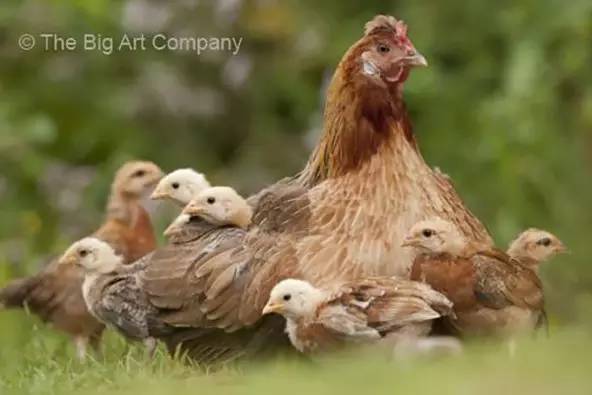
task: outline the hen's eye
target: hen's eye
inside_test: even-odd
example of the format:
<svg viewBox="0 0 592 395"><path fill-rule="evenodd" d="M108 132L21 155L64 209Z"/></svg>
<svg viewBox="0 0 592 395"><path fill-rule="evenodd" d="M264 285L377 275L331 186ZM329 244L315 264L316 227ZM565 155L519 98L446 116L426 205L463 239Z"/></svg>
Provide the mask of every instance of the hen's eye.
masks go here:
<svg viewBox="0 0 592 395"><path fill-rule="evenodd" d="M145 170L137 170L137 171L133 173L133 177L142 177L146 174Z"/></svg>
<svg viewBox="0 0 592 395"><path fill-rule="evenodd" d="M289 294L287 294L283 296L283 300L285 301L289 301L291 299L291 295Z"/></svg>
<svg viewBox="0 0 592 395"><path fill-rule="evenodd" d="M217 200L213 197L208 197L207 199L207 203L210 204L214 204L216 201Z"/></svg>
<svg viewBox="0 0 592 395"><path fill-rule="evenodd" d="M88 255L88 251L86 250L83 250L79 251L79 256L83 258L87 256Z"/></svg>
<svg viewBox="0 0 592 395"><path fill-rule="evenodd" d="M178 184L180 183L175 182L171 184L172 188L174 189L178 189L180 185Z"/></svg>
<svg viewBox="0 0 592 395"><path fill-rule="evenodd" d="M380 53L388 53L390 51L390 47L384 44L379 44L377 47L377 51Z"/></svg>
<svg viewBox="0 0 592 395"><path fill-rule="evenodd" d="M550 246L551 242L550 238L544 238L540 240L536 243L538 244L546 247Z"/></svg>
<svg viewBox="0 0 592 395"><path fill-rule="evenodd" d="M431 237L434 233L431 229L426 229L422 231L422 235L427 238Z"/></svg>

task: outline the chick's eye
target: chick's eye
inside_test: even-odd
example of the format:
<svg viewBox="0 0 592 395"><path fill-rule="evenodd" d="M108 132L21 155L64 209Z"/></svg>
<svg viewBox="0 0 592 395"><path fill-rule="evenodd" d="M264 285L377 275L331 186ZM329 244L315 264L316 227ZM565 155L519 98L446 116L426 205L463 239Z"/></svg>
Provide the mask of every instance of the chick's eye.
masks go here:
<svg viewBox="0 0 592 395"><path fill-rule="evenodd" d="M384 44L379 44L377 47L377 51L380 53L384 54L389 52L390 51L390 47Z"/></svg>
<svg viewBox="0 0 592 395"><path fill-rule="evenodd" d="M285 301L289 301L291 299L291 295L289 294L287 294L283 296L283 300Z"/></svg>
<svg viewBox="0 0 592 395"><path fill-rule="evenodd" d="M146 174L145 170L138 170L133 173L133 177L142 177Z"/></svg>
<svg viewBox="0 0 592 395"><path fill-rule="evenodd" d="M217 200L213 197L208 197L207 199L207 203L210 204L214 204L216 201Z"/></svg>
<svg viewBox="0 0 592 395"><path fill-rule="evenodd" d="M178 184L180 183L175 182L171 184L172 188L174 189L178 189L180 185Z"/></svg>
<svg viewBox="0 0 592 395"><path fill-rule="evenodd" d="M79 251L79 256L83 258L87 256L88 255L88 251L86 250L83 250Z"/></svg>
<svg viewBox="0 0 592 395"><path fill-rule="evenodd" d="M539 240L537 244L547 247L550 246L551 242L550 238L544 238L540 240Z"/></svg>
<svg viewBox="0 0 592 395"><path fill-rule="evenodd" d="M432 236L434 232L430 229L426 229L422 231L422 235L427 238L431 237Z"/></svg>

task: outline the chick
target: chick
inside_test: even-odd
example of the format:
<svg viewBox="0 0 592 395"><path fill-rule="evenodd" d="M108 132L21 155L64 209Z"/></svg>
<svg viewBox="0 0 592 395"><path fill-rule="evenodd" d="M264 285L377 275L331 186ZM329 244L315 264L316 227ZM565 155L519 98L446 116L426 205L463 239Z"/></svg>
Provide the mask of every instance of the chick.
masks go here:
<svg viewBox="0 0 592 395"><path fill-rule="evenodd" d="M342 347L349 343L363 343L376 341L388 335L405 332L417 336L425 335L430 329L433 320L452 312L452 304L446 297L424 284L390 277L377 277L343 284L333 291L316 288L306 280L286 279L275 285L262 314L278 313L286 318L286 331L293 346L302 353L314 353L331 350Z"/></svg>
<svg viewBox="0 0 592 395"><path fill-rule="evenodd" d="M149 303L147 298L141 291L139 280L134 270L136 264L129 266L124 265L123 257L118 255L108 243L92 237L87 237L71 245L59 260L58 265L70 266L75 265L82 268L84 275L82 286L82 294L89 312L99 321L114 328L130 340L139 340L144 342L151 357L156 349L156 341L150 334L148 323L151 314L156 314L157 310Z"/></svg>
<svg viewBox="0 0 592 395"><path fill-rule="evenodd" d="M212 224L219 226L225 226L230 225L239 227L245 229L250 225L252 217L253 211L250 205L233 189L229 187L220 186L209 188L203 191L185 207L182 213L193 217L200 217Z"/></svg>
<svg viewBox="0 0 592 395"><path fill-rule="evenodd" d="M491 247L472 243L460 235L453 225L440 219L419 222L411 230L402 245L415 248L417 254L412 267L411 279L425 282L448 297L454 304L455 317L447 317L446 321L462 335L482 335L486 334L509 335L519 332L531 330L543 323L544 317L544 296L541 282L535 272L503 252Z"/></svg>
<svg viewBox="0 0 592 395"><path fill-rule="evenodd" d="M210 184L204 175L191 169L178 169L168 174L161 179L150 198L157 200L164 199L170 199L181 207L185 207L191 200L197 197L199 193L205 189L210 188Z"/></svg>
<svg viewBox="0 0 592 395"><path fill-rule="evenodd" d="M508 255L537 272L541 263L545 262L558 254L567 252L567 249L560 239L547 231L531 228L518 235L518 237L510 243L507 251Z"/></svg>

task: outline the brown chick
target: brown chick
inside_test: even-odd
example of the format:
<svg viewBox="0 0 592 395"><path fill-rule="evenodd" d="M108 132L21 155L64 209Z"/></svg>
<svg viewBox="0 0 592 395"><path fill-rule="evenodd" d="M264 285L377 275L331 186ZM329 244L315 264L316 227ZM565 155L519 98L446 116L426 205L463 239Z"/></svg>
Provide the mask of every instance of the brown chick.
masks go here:
<svg viewBox="0 0 592 395"><path fill-rule="evenodd" d="M82 295L83 272L79 267L72 265L59 265L55 259L35 275L15 280L0 291L0 303L7 308L19 308L25 306L44 321L50 323L55 329L66 333L74 340L79 358L84 358L89 342L94 348L98 347L104 325L96 320L88 311ZM161 169L152 162L134 161L125 164L117 171L111 189L105 222L92 236L108 242L122 257L125 263L133 262L153 250L157 245L149 215L139 201L150 192L162 176Z"/></svg>
<svg viewBox="0 0 592 395"><path fill-rule="evenodd" d="M377 277L343 284L335 290L320 289L303 280L287 279L280 282L272 289L269 299L263 310L263 314L278 313L286 318L286 330L293 346L302 353L315 353L338 349L348 344L374 342L386 336L400 332L411 332L417 336L425 335L430 330L432 320L452 313L452 304L444 295L421 283L389 277Z"/></svg>
<svg viewBox="0 0 592 395"><path fill-rule="evenodd" d="M541 263L545 262L558 254L567 252L567 249L560 239L554 235L546 231L534 228L531 228L518 235L518 237L510 243L507 252L508 255L517 260L526 266L537 272Z"/></svg>
<svg viewBox="0 0 592 395"><path fill-rule="evenodd" d="M407 247L414 247L417 255L412 268L411 279L425 282L448 297L454 304L455 317L446 317L445 321L462 335L509 335L519 332L532 330L540 325L544 319L544 301L542 285L536 273L505 253L490 247L468 243L452 224L440 219L420 221L411 229L403 244Z"/></svg>

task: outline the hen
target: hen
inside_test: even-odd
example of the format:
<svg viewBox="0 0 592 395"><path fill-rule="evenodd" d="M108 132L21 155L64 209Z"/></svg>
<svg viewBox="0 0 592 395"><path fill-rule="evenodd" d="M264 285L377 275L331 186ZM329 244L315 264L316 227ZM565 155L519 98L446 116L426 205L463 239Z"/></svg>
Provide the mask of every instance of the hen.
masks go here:
<svg viewBox="0 0 592 395"><path fill-rule="evenodd" d="M210 360L213 355L230 359L259 352L262 347L273 347L276 340L283 342L282 321L273 315L260 317L273 285L286 278L301 278L318 287L329 287L335 284L372 276L408 276L413 254L400 246L405 233L417 221L427 217L440 216L454 223L469 238L491 243L486 230L464 205L451 184L433 171L421 157L402 99L403 86L413 67L426 65L425 59L415 49L408 37L405 23L383 15L376 17L366 25L364 36L348 50L339 64L328 89L324 119L324 132L318 145L305 168L298 176L282 180L247 200L253 208L252 222L247 231L233 227L216 227L203 221L193 224L193 235L165 246L146 258L147 264L141 272L142 286L154 306L161 310L160 321L178 329L165 339L171 350L181 349L197 361Z"/></svg>
<svg viewBox="0 0 592 395"><path fill-rule="evenodd" d="M317 289L306 281L291 279L283 280L272 289L269 300L263 310L263 314L276 313L286 317L286 331L294 347L304 353L316 353L343 347L348 343L369 343L390 335L404 333L414 336L428 335L433 320L452 313L452 303L443 295L424 284L392 277L370 278L359 281L354 281L338 286L336 290Z"/></svg>
<svg viewBox="0 0 592 395"><path fill-rule="evenodd" d="M543 323L545 319L543 290L541 282L535 272L503 252L490 247L468 242L455 228L452 224L442 220L426 220L418 223L412 229L402 245L414 248L417 254L411 273L412 280L425 282L448 297L454 304L455 317L449 317L445 319L458 333L465 335L508 335L531 330Z"/></svg>
<svg viewBox="0 0 592 395"><path fill-rule="evenodd" d="M82 296L81 286L83 279L83 274L80 268L70 265L59 265L55 259L47 265L42 271L29 277L15 280L0 291L0 303L8 308L25 307L58 330L63 331L74 339L79 358L84 358L88 343L97 348L104 326L92 317L88 312ZM162 176L161 170L151 162L134 161L124 164L116 173L107 207L106 222L92 235L109 243L123 257L126 263L135 261L156 248L156 241L149 215L140 203L140 199L151 191Z"/></svg>

